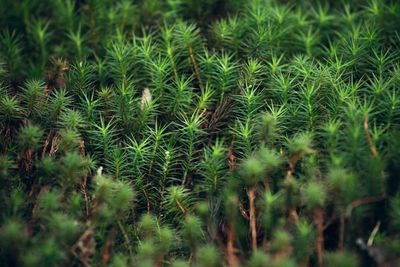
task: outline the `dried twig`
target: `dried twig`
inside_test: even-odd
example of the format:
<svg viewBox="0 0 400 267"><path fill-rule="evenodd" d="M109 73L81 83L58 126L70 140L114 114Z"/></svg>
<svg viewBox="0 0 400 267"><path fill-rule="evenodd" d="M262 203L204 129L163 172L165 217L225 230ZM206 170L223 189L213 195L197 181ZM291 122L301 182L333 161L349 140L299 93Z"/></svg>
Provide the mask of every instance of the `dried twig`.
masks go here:
<svg viewBox="0 0 400 267"><path fill-rule="evenodd" d="M234 233L233 224L231 223L229 223L227 227L227 245L226 243L227 258L228 266L232 267L237 266L238 266L238 259L235 253L234 240Z"/></svg>
<svg viewBox="0 0 400 267"><path fill-rule="evenodd" d="M371 233L371 234L367 242L368 247L369 246L372 246L373 244L374 239L378 232L380 227L381 223L379 220L378 222Z"/></svg>
<svg viewBox="0 0 400 267"><path fill-rule="evenodd" d="M368 117L365 117L364 122L364 130L367 137L367 139L371 153L375 159L379 159L379 157L378 153L374 144L371 136L369 132L368 125Z"/></svg>
<svg viewBox="0 0 400 267"><path fill-rule="evenodd" d="M204 88L203 87L201 79L200 74L199 68L195 59L194 53L192 47L190 46L189 45L188 50L190 59L196 76L196 78L198 81L200 89Z"/></svg>
<svg viewBox="0 0 400 267"><path fill-rule="evenodd" d="M371 196L363 198L358 199L352 202L347 206L345 214L347 218L350 217L353 209L359 206L373 203L381 201L385 199L385 197L381 195L377 196Z"/></svg>
<svg viewBox="0 0 400 267"><path fill-rule="evenodd" d="M251 188L248 190L249 206L250 222L250 226L252 246L253 251L257 250L257 233L256 222L255 205L255 188Z"/></svg>

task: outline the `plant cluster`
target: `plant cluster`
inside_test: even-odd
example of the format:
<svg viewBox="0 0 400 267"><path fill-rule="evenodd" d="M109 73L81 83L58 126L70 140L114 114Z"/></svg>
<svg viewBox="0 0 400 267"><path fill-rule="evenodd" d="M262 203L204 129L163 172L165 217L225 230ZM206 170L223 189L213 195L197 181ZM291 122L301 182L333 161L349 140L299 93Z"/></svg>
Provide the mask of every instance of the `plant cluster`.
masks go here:
<svg viewBox="0 0 400 267"><path fill-rule="evenodd" d="M172 266L176 267L261 266L281 267L310 266L400 266L400 47L400 4L396 1L374 0L365 1L195 0L101 0L24 0L18 1L0 0L0 231L0 261L2 266Z"/></svg>

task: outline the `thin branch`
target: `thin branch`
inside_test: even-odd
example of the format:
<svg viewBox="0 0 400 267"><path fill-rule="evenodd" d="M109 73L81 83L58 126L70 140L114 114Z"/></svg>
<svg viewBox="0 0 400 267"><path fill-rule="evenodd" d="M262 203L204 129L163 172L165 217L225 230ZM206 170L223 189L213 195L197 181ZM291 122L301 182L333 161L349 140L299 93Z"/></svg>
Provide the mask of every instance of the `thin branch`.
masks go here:
<svg viewBox="0 0 400 267"><path fill-rule="evenodd" d="M133 252L131 244L128 236L120 220L118 220L118 225L124 238L125 247L126 247L131 257L133 257Z"/></svg>
<svg viewBox="0 0 400 267"><path fill-rule="evenodd" d="M368 247L369 246L372 246L373 244L373 240L374 242L375 237L377 234L379 230L381 223L379 220L378 222L371 233L371 234L367 242Z"/></svg>
<svg viewBox="0 0 400 267"><path fill-rule="evenodd" d="M201 80L199 68L196 62L193 50L191 46L188 47L189 53L189 54L194 71L199 84L200 89L204 88Z"/></svg>
<svg viewBox="0 0 400 267"><path fill-rule="evenodd" d="M254 204L255 200L255 188L252 188L248 190L249 205L250 221L250 227L252 243L252 249L253 251L257 250L257 236L256 219L255 208Z"/></svg>
<svg viewBox="0 0 400 267"><path fill-rule="evenodd" d="M345 214L347 218L351 216L352 210L357 207L363 205L374 203L381 201L385 199L385 197L381 195L377 196L371 196L363 198L358 199L354 201L347 206Z"/></svg>
<svg viewBox="0 0 400 267"><path fill-rule="evenodd" d="M376 148L373 142L371 135L370 135L368 127L369 127L368 120L369 120L368 117L365 117L364 122L364 130L367 137L367 139L371 153L375 159L379 159L379 156Z"/></svg>

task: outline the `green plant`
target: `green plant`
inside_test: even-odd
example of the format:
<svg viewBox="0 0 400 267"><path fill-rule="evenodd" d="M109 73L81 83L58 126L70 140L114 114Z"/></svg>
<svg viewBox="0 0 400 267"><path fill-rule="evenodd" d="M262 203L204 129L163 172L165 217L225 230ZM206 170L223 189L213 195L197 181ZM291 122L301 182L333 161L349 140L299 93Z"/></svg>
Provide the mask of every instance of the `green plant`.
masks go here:
<svg viewBox="0 0 400 267"><path fill-rule="evenodd" d="M400 150L399 5L394 1L215 0L200 1L184 0L122 0L86 1L2 0L0 6L0 139L0 260L3 266L227 266L397 266L400 237L399 182Z"/></svg>

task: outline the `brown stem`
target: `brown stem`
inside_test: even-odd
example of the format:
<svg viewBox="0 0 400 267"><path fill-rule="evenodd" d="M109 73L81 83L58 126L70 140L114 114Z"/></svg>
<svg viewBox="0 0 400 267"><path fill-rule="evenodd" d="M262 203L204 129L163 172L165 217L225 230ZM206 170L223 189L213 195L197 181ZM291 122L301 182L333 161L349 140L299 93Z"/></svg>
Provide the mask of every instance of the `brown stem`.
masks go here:
<svg viewBox="0 0 400 267"><path fill-rule="evenodd" d="M194 71L199 84L200 89L204 88L203 87L200 75L200 72L197 64L195 58L193 50L191 46L188 47L189 53L189 54Z"/></svg>
<svg viewBox="0 0 400 267"><path fill-rule="evenodd" d="M255 205L254 207L255 197L255 188L253 187L248 190L249 205L250 221L250 227L252 243L252 249L253 251L257 250L257 237L256 222Z"/></svg>
<svg viewBox="0 0 400 267"><path fill-rule="evenodd" d="M300 155L297 153L293 155L290 158L289 163L289 167L287 171L286 178L287 178L293 175L293 173L297 163L300 159Z"/></svg>
<svg viewBox="0 0 400 267"><path fill-rule="evenodd" d="M90 214L89 209L89 200L87 192L87 177L86 175L82 177L82 181L81 185L83 196L84 194L85 206L86 211L86 215L88 218Z"/></svg>
<svg viewBox="0 0 400 267"><path fill-rule="evenodd" d="M329 219L328 218L324 224L324 231L334 222L338 219L335 215L332 215Z"/></svg>
<svg viewBox="0 0 400 267"><path fill-rule="evenodd" d="M238 260L235 254L234 239L234 234L233 227L232 223L229 223L227 227L227 246L226 244L227 258L228 266L233 266L231 267L238 266Z"/></svg>
<svg viewBox="0 0 400 267"><path fill-rule="evenodd" d="M112 249L114 242L115 231L114 226L109 233L107 237L107 239L101 253L102 261L102 266L108 266L110 260L112 255Z"/></svg>
<svg viewBox="0 0 400 267"><path fill-rule="evenodd" d="M293 179L292 175L293 177L294 170L298 161L300 160L300 154L296 153L291 156L289 160L289 166L285 179L287 183L291 180L289 179ZM288 208L288 222L290 225L293 221L294 222L298 221L299 217L296 210L296 207L291 204L290 205Z"/></svg>
<svg viewBox="0 0 400 267"><path fill-rule="evenodd" d="M372 156L377 160L379 160L379 155L376 148L375 144L374 144L371 136L369 130L368 117L365 117L364 122L364 131L366 135L368 143ZM382 170L381 175L381 191L384 196L385 192L384 175L384 174Z"/></svg>
<svg viewBox="0 0 400 267"><path fill-rule="evenodd" d="M233 139L230 148L229 146L228 153L228 162L229 170L231 171L235 168L236 158L233 151Z"/></svg>
<svg viewBox="0 0 400 267"><path fill-rule="evenodd" d="M367 139L371 153L375 159L379 159L379 156L376 148L374 144L371 136L369 132L368 125L368 117L365 117L364 122L364 130L367 137Z"/></svg>
<svg viewBox="0 0 400 267"><path fill-rule="evenodd" d="M89 200L87 192L87 174L86 174L82 177L81 182L81 187L83 195L84 195L86 212L86 216L89 217ZM80 142L79 149L80 153L84 158L86 155L84 141L85 140L81 139Z"/></svg>
<svg viewBox="0 0 400 267"><path fill-rule="evenodd" d="M349 204L346 209L346 214L345 212L346 217L350 217L351 214L353 209L359 206L373 203L381 201L385 199L385 197L381 195L377 196L371 196L363 198L358 199Z"/></svg>
<svg viewBox="0 0 400 267"><path fill-rule="evenodd" d="M322 208L318 208L314 210L314 222L316 226L317 230L316 248L318 265L319 267L323 267L324 265L324 257L323 259L324 253L324 242L323 227L323 223L324 217Z"/></svg>
<svg viewBox="0 0 400 267"><path fill-rule="evenodd" d="M176 200L176 203L179 208L184 216L185 214L186 216L186 210L183 206L181 202L178 200Z"/></svg>
<svg viewBox="0 0 400 267"><path fill-rule="evenodd" d="M147 205L147 212L150 213L151 208L150 201L146 192L143 188L142 190L146 199Z"/></svg>

